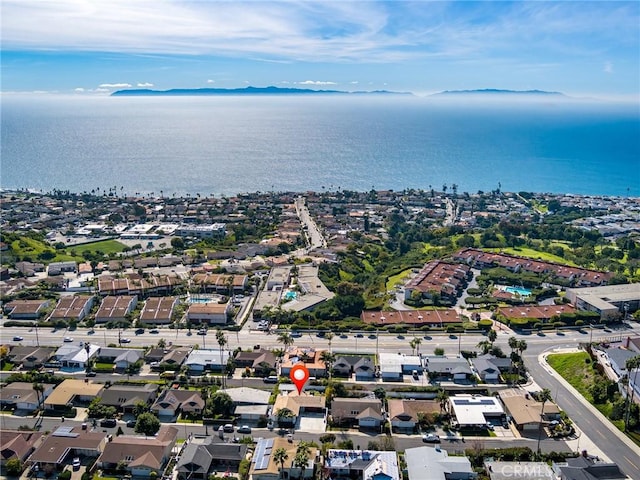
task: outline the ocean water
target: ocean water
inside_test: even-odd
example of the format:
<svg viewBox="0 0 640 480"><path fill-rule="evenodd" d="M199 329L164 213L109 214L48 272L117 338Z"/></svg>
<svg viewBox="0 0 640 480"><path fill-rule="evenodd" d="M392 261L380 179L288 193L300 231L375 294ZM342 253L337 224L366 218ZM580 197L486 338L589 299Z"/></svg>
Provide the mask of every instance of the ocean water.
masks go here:
<svg viewBox="0 0 640 480"><path fill-rule="evenodd" d="M459 192L489 191L501 186L502 190L605 195L640 195L640 114L637 106L569 102L519 103L439 102L417 97L140 97L35 96L4 95L1 100L1 188L60 189L78 192L115 187L120 193L228 195L256 191L356 190L421 188L441 190L443 185L457 184Z"/></svg>

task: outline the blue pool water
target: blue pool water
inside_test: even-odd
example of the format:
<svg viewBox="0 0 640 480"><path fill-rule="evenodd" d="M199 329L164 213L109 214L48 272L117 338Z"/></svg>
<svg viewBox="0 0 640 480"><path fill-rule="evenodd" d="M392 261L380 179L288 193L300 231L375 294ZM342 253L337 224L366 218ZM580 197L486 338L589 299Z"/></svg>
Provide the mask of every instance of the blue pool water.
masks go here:
<svg viewBox="0 0 640 480"><path fill-rule="evenodd" d="M527 289L521 287L509 286L510 287L505 287L504 290L510 293L516 293L522 296L529 296L531 295L531 291Z"/></svg>
<svg viewBox="0 0 640 480"><path fill-rule="evenodd" d="M297 293L292 291L289 291L284 294L284 299L287 300L295 300L297 297Z"/></svg>

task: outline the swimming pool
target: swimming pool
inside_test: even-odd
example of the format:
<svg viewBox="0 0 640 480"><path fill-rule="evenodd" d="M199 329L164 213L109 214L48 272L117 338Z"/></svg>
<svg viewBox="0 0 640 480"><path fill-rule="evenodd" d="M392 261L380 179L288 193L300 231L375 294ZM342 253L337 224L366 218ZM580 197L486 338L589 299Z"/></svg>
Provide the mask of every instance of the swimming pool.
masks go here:
<svg viewBox="0 0 640 480"><path fill-rule="evenodd" d="M289 300L295 300L297 297L297 293L292 291L287 291L284 295L284 299L288 301Z"/></svg>
<svg viewBox="0 0 640 480"><path fill-rule="evenodd" d="M189 295L186 299L187 303L193 304L210 303L217 302L217 299L209 295L201 295L193 296Z"/></svg>
<svg viewBox="0 0 640 480"><path fill-rule="evenodd" d="M529 296L531 295L531 291L522 287L510 286L504 288L504 291L514 294L517 294L521 296Z"/></svg>

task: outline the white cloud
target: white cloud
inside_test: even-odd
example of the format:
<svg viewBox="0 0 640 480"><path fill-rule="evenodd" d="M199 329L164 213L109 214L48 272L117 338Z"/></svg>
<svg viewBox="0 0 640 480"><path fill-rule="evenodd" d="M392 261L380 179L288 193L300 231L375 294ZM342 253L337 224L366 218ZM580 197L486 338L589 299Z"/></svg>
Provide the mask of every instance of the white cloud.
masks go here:
<svg viewBox="0 0 640 480"><path fill-rule="evenodd" d="M208 79L207 82L209 84L214 84L215 82L216 81L212 79Z"/></svg>
<svg viewBox="0 0 640 480"><path fill-rule="evenodd" d="M152 87L155 85L152 83L146 82L144 83L137 83L137 87L146 88Z"/></svg>
<svg viewBox="0 0 640 480"><path fill-rule="evenodd" d="M128 83L104 83L99 85L100 88L107 88L105 89L114 88L128 88L132 87L132 85Z"/></svg>
<svg viewBox="0 0 640 480"><path fill-rule="evenodd" d="M75 88L74 92L80 93L85 92L85 89L81 87Z"/></svg>
<svg viewBox="0 0 640 480"><path fill-rule="evenodd" d="M607 61L608 62L605 62L603 69L604 72L609 74L613 73L613 65L612 63Z"/></svg>
<svg viewBox="0 0 640 480"><path fill-rule="evenodd" d="M102 93L110 92L110 89L108 88L97 88L92 90L93 92Z"/></svg>
<svg viewBox="0 0 640 480"><path fill-rule="evenodd" d="M359 84L359 81L351 81L350 84L355 85Z"/></svg>
<svg viewBox="0 0 640 480"><path fill-rule="evenodd" d="M336 82L328 81L319 81L305 80L307 81L300 82L296 82L297 84L304 85L314 85L318 86L333 85L337 85L337 83Z"/></svg>

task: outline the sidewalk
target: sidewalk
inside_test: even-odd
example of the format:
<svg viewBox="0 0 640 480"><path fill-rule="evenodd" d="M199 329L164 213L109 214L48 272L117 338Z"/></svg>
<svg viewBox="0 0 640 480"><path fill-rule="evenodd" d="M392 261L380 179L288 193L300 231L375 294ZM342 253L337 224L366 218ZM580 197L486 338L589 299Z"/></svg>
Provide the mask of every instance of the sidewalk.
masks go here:
<svg viewBox="0 0 640 480"><path fill-rule="evenodd" d="M573 353L583 351L577 348L560 348L541 353L538 357L539 364L549 372L587 409L598 418L604 428L608 429L611 434L631 448L638 452L640 459L640 448L622 432L617 428L595 407L590 403L571 385L548 364L546 359L547 355L557 353ZM566 439L567 444L571 446L575 451L587 450L590 454L594 454L609 461L611 460L600 450L600 448L592 441L574 424L577 434L575 439Z"/></svg>

